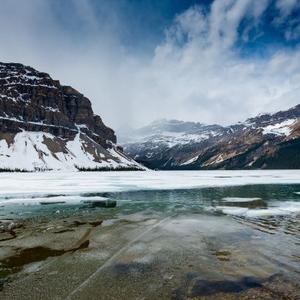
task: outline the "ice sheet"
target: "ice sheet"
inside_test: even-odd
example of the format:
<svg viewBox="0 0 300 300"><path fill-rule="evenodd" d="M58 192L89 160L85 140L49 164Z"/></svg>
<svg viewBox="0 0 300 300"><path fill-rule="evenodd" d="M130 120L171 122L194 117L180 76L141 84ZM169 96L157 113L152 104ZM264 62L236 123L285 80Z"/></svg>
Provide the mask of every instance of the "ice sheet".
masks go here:
<svg viewBox="0 0 300 300"><path fill-rule="evenodd" d="M246 171L141 171L129 172L125 171L103 172L62 172L18 173L0 173L0 198L14 197L23 198L29 195L61 194L68 195L79 195L85 192L114 192L125 191L148 190L185 189L220 186L232 186L252 184L300 184L300 170L248 170Z"/></svg>

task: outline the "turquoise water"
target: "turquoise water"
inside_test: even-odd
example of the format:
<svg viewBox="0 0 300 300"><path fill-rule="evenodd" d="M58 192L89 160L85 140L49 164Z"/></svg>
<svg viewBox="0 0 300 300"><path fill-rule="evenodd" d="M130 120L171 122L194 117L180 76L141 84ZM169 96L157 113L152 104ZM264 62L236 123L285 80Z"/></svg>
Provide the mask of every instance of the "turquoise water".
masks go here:
<svg viewBox="0 0 300 300"><path fill-rule="evenodd" d="M55 295L55 289L51 290L52 297L64 298L75 295L75 299L100 299L98 293L107 299L134 299L138 299L142 295L147 299L181 299L210 296L235 293L248 293L248 290L265 287L264 291L269 291L279 299L282 293L291 293L291 300L300 290L298 283L300 279L300 196L300 185L285 185L252 185L195 189L138 191L105 193L82 193L79 201L72 202L72 195L67 195L65 203L41 205L32 204L14 204L2 202L1 219L29 220L38 227L42 224L43 230L35 232L34 242L54 239L50 246L56 248L61 244L60 235L47 229L48 222L53 226L60 224L60 231L64 229L63 224L72 229L70 234L75 235L81 227L74 226L74 220L80 221L85 220L84 229L90 220L104 220L103 224L90 232L88 247L80 254L70 252L42 265L38 280L33 283L39 285L41 290L46 286L55 286L60 283L56 277L49 278L48 274L55 271L64 276L64 297ZM117 201L117 206L113 208L94 207L81 201L90 200L109 199ZM14 249L14 241L19 246L33 240L31 235L22 237L22 230L17 238L6 244ZM34 279L34 274L23 278L30 286ZM16 282L12 289L22 291L23 287ZM78 279L75 284L67 279L72 274ZM44 195L43 199L50 199L59 195ZM96 257L107 257L105 261Z"/></svg>
<svg viewBox="0 0 300 300"><path fill-rule="evenodd" d="M212 188L168 190L155 190L109 193L83 193L79 196L82 200L72 204L72 196L67 196L65 203L45 205L26 204L27 199L24 199L24 203L20 203L15 205L9 203L10 198L7 198L7 205L2 201L0 218L5 218L9 217L14 218L20 218L33 217L41 215L48 215L53 217L60 216L77 215L89 213L96 211L110 217L116 217L123 214L145 213L157 213L162 215L172 214L195 213L212 214L216 215L221 214L228 214L221 209L228 207L229 208L249 208L250 215L261 217L266 216L270 217L279 215L284 216L289 215L296 218L296 215L300 213L300 194L296 193L300 191L300 185L251 185L247 186L219 187ZM117 207L113 209L93 209L88 205L83 203L83 201L95 198L100 197L117 200ZM260 198L263 205L250 205L254 198ZM45 195L43 199L51 199L60 195L50 195ZM243 210L239 215L241 216L246 215ZM37 196L32 196L33 200ZM231 202L229 198L233 198Z"/></svg>

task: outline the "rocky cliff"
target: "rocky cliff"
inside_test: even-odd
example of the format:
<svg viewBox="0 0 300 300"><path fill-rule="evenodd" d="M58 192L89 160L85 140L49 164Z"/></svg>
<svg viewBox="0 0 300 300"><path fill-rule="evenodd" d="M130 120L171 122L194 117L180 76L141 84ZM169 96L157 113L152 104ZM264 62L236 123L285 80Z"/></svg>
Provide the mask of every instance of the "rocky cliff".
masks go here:
<svg viewBox="0 0 300 300"><path fill-rule="evenodd" d="M138 164L124 154L121 148L116 146L116 136L113 130L104 125L100 117L93 112L90 100L70 86L64 86L58 81L51 78L48 74L40 72L30 67L13 63L0 63L0 169L42 170L59 169L92 169L141 168Z"/></svg>

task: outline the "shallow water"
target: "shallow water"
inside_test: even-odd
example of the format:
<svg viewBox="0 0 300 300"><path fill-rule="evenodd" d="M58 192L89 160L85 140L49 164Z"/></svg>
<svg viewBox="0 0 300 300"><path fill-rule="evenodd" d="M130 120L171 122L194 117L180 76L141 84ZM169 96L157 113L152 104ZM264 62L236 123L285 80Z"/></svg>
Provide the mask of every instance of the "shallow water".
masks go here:
<svg viewBox="0 0 300 300"><path fill-rule="evenodd" d="M31 299L35 298L52 299L247 299L300 299L300 194L300 184L293 184L290 177L287 184L265 184L263 176L260 184L214 186L193 188L163 189L140 190L129 188L125 190L105 190L77 191L73 196L58 189L53 193L38 192L21 194L3 194L0 220L11 219L24 227L13 229L14 237L7 231L0 241L0 278L4 282L1 299ZM90 201L101 201L107 199L118 201L115 208L92 207ZM41 201L53 201L53 204L39 205ZM39 249L43 249L40 255L35 252ZM229 173L213 175L219 177ZM16 261L18 266L12 264Z"/></svg>

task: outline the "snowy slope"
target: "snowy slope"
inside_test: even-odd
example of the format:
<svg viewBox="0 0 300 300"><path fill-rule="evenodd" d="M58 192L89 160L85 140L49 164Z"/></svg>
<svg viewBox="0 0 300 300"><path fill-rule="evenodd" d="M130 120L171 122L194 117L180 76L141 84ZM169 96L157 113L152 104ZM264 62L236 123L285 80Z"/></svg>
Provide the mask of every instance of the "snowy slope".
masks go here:
<svg viewBox="0 0 300 300"><path fill-rule="evenodd" d="M5 139L0 140L0 169L16 169L29 171L44 170L67 170L90 169L98 169L143 168L141 166L123 154L115 146L110 149L105 149L99 145L97 146L93 145L95 142L80 132L77 133L74 140L66 140L56 137L49 133L39 132L31 132L23 131L16 134L12 144L8 144Z"/></svg>
<svg viewBox="0 0 300 300"><path fill-rule="evenodd" d="M151 141L152 144L160 145L161 144L166 146L170 148L177 145L184 145L184 144L201 142L210 138L223 134L224 130L223 127L216 125L212 125L208 126L200 123L179 121L177 120L169 120L164 119L155 121L149 125L141 128L140 129L127 132L121 132L119 138L121 143L125 144L138 143L145 143Z"/></svg>

